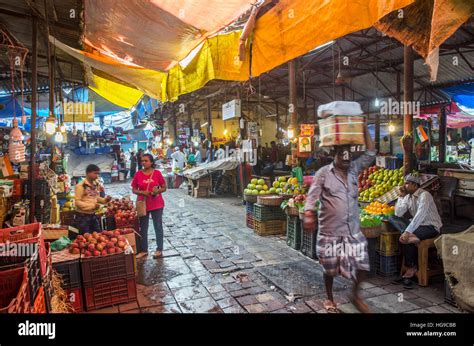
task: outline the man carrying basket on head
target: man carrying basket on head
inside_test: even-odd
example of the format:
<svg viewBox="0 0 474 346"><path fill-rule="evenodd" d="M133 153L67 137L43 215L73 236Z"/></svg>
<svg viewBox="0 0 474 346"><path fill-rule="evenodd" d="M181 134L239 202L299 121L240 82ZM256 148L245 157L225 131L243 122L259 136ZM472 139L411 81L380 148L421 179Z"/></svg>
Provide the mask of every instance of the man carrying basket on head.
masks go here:
<svg viewBox="0 0 474 346"><path fill-rule="evenodd" d="M360 171L367 167L374 161L376 153L374 144L366 126L365 127L366 152L353 161L349 145L334 146L335 152L334 162L319 169L316 173L310 188L305 205L304 220L304 231L310 231L316 229L316 217L314 211L316 201L321 202L318 214L318 223L319 227L317 238L316 251L319 261L323 267L327 299L324 303L324 308L332 314L338 311L333 298L332 290L334 277L340 274L348 279L352 279L354 283L351 301L360 312L371 312L359 293L360 285L366 275L366 271L370 271L367 245L367 241L360 229L358 198L358 175Z"/></svg>

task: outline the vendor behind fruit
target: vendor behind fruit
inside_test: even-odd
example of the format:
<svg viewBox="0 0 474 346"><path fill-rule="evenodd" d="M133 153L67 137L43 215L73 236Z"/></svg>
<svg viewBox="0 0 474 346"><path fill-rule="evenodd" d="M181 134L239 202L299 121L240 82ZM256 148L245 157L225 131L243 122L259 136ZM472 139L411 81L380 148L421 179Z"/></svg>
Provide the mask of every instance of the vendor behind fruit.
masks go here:
<svg viewBox="0 0 474 346"><path fill-rule="evenodd" d="M105 204L112 199L110 196L103 198L100 196L101 188L99 182L100 169L97 165L91 164L86 167L86 177L83 181L76 185L75 194L75 203L76 209L75 226L81 234L88 232L101 231L101 229L98 217L95 213L99 208L101 204Z"/></svg>

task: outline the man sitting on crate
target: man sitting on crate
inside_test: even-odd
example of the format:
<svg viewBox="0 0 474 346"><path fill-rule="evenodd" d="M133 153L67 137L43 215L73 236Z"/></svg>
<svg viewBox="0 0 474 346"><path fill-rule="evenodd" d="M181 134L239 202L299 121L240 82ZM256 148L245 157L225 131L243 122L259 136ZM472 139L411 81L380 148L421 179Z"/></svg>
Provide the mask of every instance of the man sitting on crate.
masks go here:
<svg viewBox="0 0 474 346"><path fill-rule="evenodd" d="M87 166L86 171L86 178L75 187L75 203L76 209L75 222L75 226L81 234L88 232L101 231L101 227L98 218L95 214L101 204L105 204L112 199L110 196L103 198L100 196L101 192L101 187L98 181L100 170L98 166L92 164Z"/></svg>
<svg viewBox="0 0 474 346"><path fill-rule="evenodd" d="M351 160L352 155L349 146L336 146L334 162L319 169L316 173L307 196L304 211L304 231L311 231L316 229L316 219L314 211L316 200L320 202L318 217L319 226L316 244L316 253L324 271L324 279L328 300L324 302L324 308L331 313L339 312L332 296L332 290L334 277L340 274L354 282L351 301L360 312L370 312L369 308L360 295L359 290L361 282L366 278L366 272L370 270L367 241L360 229L358 198L358 173L367 167L374 161L376 153L374 144L366 127L365 130L365 138L367 149L365 153L355 160Z"/></svg>
<svg viewBox="0 0 474 346"><path fill-rule="evenodd" d="M405 265L408 269L405 273L394 281L395 284L403 284L406 289L413 288L413 278L417 271L416 263L417 261L417 245L420 241L438 236L442 223L433 198L430 193L420 188L420 180L418 176L409 173L405 178L405 182L403 186L399 197L395 206L395 214L389 218L389 223L402 233L400 237L400 241L404 255ZM408 213L413 216L411 220L403 216Z"/></svg>

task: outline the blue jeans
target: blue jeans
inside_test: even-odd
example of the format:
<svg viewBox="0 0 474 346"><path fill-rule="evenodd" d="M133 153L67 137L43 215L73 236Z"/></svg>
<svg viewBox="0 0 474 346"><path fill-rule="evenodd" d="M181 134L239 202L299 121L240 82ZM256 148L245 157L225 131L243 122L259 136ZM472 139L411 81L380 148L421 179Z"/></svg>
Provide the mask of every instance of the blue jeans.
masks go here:
<svg viewBox="0 0 474 346"><path fill-rule="evenodd" d="M148 237L149 219L151 214L156 236L156 251L163 251L163 226L162 224L163 208L146 212L147 215L139 218L140 226L140 233L141 237L138 239L137 248L137 253L144 252L148 252Z"/></svg>

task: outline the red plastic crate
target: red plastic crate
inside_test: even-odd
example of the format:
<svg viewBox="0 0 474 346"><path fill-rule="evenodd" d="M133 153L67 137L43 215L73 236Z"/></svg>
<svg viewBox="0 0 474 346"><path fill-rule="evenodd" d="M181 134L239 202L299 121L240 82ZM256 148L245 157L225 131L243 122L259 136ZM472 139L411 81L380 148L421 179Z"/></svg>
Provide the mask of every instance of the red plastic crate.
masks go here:
<svg viewBox="0 0 474 346"><path fill-rule="evenodd" d="M84 300L82 291L81 287L77 287L75 288L71 288L65 289L68 298L67 301L73 308L75 313L78 313L83 312L84 308L83 307L83 302Z"/></svg>
<svg viewBox="0 0 474 346"><path fill-rule="evenodd" d="M247 214L246 217L246 223L247 227L253 229L254 227L254 220L253 215L249 214Z"/></svg>
<svg viewBox="0 0 474 346"><path fill-rule="evenodd" d="M44 313L48 312L46 310L45 293L43 287L41 287L34 302L32 310L33 313Z"/></svg>
<svg viewBox="0 0 474 346"><path fill-rule="evenodd" d="M0 271L0 313L30 313L28 284L28 276L26 268L22 267L4 271Z"/></svg>
<svg viewBox="0 0 474 346"><path fill-rule="evenodd" d="M46 275L46 270L47 256L44 239L41 238L42 231L40 222L31 224L9 228L0 229L0 243L4 243L8 242L13 243L37 243L39 248L39 255L41 271L42 275Z"/></svg>
<svg viewBox="0 0 474 346"><path fill-rule="evenodd" d="M130 277L135 275L134 264L134 255L121 253L122 254L112 254L104 256L81 258L82 281L84 286L94 283L97 283Z"/></svg>
<svg viewBox="0 0 474 346"><path fill-rule="evenodd" d="M127 302L136 301L137 297L135 276L127 278L119 279L107 282L94 284L84 287L85 299L85 306L87 311L93 310L113 305Z"/></svg>

